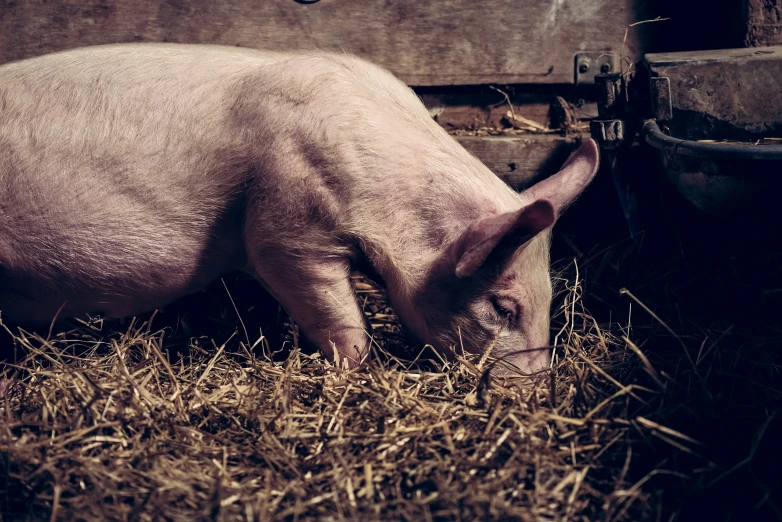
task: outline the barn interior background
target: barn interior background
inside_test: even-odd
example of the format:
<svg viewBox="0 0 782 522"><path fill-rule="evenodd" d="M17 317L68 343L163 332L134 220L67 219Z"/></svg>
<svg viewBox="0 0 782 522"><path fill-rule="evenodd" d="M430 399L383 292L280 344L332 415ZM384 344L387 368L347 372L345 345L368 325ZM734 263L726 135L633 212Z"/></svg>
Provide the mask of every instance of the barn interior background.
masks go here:
<svg viewBox="0 0 782 522"><path fill-rule="evenodd" d="M569 0L420 0L36 1L0 1L0 63L86 45L120 42L214 43L255 48L344 50L380 63L416 89L434 118L499 176L520 189L556 171L572 149L590 133L602 144L604 164L598 179L558 226L552 254L564 282L554 326L561 342L556 367L529 392L511 384L486 381L479 365L442 366L434 360L404 369L391 357L362 372L347 375L289 347L299 345L295 329L256 284L232 276L158 314L120 325L92 324L64 333L6 331L7 358L0 383L0 511L3 519L246 519L363 518L450 519L496 517L523 520L607 520L782 519L776 442L780 436L779 318L782 287L778 207L781 67L782 9L776 0L743 0L717 5L710 1ZM372 322L389 347L404 345L380 291L362 279L356 283Z"/></svg>

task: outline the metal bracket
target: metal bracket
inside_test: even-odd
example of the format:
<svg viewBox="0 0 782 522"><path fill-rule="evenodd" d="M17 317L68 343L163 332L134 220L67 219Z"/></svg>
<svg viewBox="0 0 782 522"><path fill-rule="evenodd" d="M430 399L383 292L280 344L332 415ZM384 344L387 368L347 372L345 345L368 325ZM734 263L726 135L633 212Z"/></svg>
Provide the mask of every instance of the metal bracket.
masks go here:
<svg viewBox="0 0 782 522"><path fill-rule="evenodd" d="M670 80L666 77L652 77L650 80L650 92L653 115L656 120L667 121L673 119Z"/></svg>
<svg viewBox="0 0 782 522"><path fill-rule="evenodd" d="M578 84L593 83L597 74L606 74L611 73L617 70L617 62L616 55L608 51L587 51L575 53L574 68L574 83Z"/></svg>
<svg viewBox="0 0 782 522"><path fill-rule="evenodd" d="M599 90L598 95L598 114L601 119L613 119L621 117L625 111L625 91L627 87L627 83L623 75L616 73L611 74L599 74L595 76L595 83Z"/></svg>
<svg viewBox="0 0 782 522"><path fill-rule="evenodd" d="M590 123L590 130L592 138L603 148L607 150L613 150L619 147L622 142L625 138L624 131L624 125L622 120L592 120Z"/></svg>

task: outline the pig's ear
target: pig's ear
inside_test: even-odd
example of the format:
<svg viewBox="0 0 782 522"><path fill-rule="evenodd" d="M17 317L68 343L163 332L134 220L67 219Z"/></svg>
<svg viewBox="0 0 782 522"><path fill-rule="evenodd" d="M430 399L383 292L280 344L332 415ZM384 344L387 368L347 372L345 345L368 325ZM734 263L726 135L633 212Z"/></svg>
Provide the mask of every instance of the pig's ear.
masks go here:
<svg viewBox="0 0 782 522"><path fill-rule="evenodd" d="M588 139L570 156L558 173L534 185L521 194L528 201L533 201L543 199L550 201L554 207L556 216L559 217L566 208L577 198L593 179L598 170L600 157L599 150L594 140Z"/></svg>
<svg viewBox="0 0 782 522"><path fill-rule="evenodd" d="M504 264L513 253L524 246L539 233L552 225L555 220L555 209L548 200L538 200L516 211L479 219L472 223L464 233L452 244L448 254L457 277L466 277L472 275L482 266L488 262L499 264Z"/></svg>

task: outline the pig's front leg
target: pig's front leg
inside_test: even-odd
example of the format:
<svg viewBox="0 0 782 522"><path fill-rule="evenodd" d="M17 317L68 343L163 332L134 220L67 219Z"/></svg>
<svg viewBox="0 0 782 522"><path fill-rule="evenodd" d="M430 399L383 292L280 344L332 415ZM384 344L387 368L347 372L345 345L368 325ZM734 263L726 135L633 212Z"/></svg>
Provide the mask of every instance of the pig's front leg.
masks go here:
<svg viewBox="0 0 782 522"><path fill-rule="evenodd" d="M366 360L369 353L370 339L368 325L358 305L349 277L349 263L339 259L316 260L305 256L267 253L261 253L255 267L259 277L287 310L306 336L332 361L339 361L340 366L346 363L352 369Z"/></svg>

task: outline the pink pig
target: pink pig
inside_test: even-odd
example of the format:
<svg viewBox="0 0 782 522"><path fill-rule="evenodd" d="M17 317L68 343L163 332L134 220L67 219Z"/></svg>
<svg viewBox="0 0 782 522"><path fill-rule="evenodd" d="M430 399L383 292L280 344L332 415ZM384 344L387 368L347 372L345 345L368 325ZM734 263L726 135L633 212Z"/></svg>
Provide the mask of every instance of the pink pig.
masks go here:
<svg viewBox="0 0 782 522"><path fill-rule="evenodd" d="M356 366L369 354L368 328L347 276L356 260L367 260L385 284L394 309L410 334L446 353L490 351L518 373L539 371L549 365L549 314L551 291L548 256L551 225L588 184L597 171L599 155L595 143L588 139L557 174L519 194L511 189L436 124L415 94L387 71L352 56L323 53L273 53L227 47L166 44L128 44L77 49L0 66L0 310L5 321L47 324L54 318L89 312L120 318L160 307L235 269L250 272L284 305L311 341L329 357Z"/></svg>

